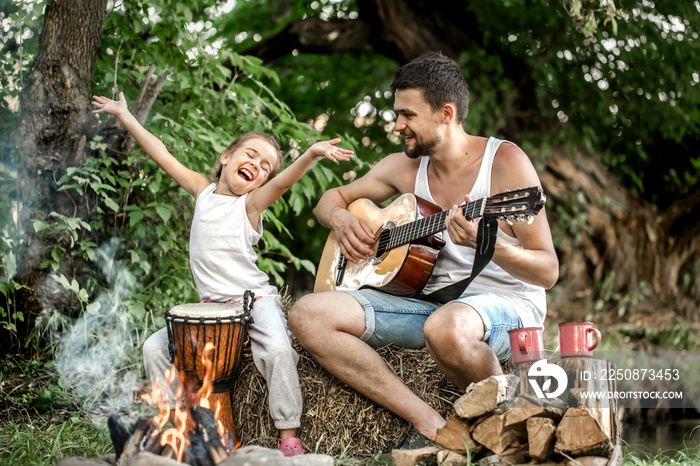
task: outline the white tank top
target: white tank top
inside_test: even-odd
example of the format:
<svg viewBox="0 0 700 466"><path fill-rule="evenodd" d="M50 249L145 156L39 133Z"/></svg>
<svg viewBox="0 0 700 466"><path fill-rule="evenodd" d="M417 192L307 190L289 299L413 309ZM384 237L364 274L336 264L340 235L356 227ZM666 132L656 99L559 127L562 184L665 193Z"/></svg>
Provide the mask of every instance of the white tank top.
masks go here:
<svg viewBox="0 0 700 466"><path fill-rule="evenodd" d="M200 299L221 302L240 299L246 290L252 290L256 296L277 295L277 288L269 284L269 277L256 266L257 255L253 247L262 238L262 220L256 229L251 225L247 215L245 205L247 194L242 196L230 196L215 194L216 184L212 183L197 197L190 235L190 265Z"/></svg>
<svg viewBox="0 0 700 466"><path fill-rule="evenodd" d="M462 296L469 296L492 293L511 299L524 326L542 326L546 315L546 298L544 288L526 283L513 277L493 262L489 262L464 292ZM475 253L473 248L456 245L451 240L448 233L444 231L441 238L447 242L439 254L432 274L422 292L426 294L470 276ZM492 165L497 149L503 141L493 138L489 138L478 176L469 194L472 200L476 200L490 196ZM418 196L435 203L429 188L427 172L430 157L422 156L415 183L414 193ZM508 236L499 228L497 234L499 239L511 245L522 247L518 239Z"/></svg>

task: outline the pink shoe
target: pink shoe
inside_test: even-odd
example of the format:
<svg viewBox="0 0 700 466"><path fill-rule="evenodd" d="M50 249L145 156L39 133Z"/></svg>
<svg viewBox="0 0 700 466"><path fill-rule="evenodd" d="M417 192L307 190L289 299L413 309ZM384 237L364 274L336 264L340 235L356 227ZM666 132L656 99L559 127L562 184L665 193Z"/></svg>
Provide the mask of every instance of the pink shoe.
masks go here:
<svg viewBox="0 0 700 466"><path fill-rule="evenodd" d="M298 438L294 437L291 437L284 440L278 440L277 445L277 449L283 451L285 457L288 457L296 455L304 455L304 450Z"/></svg>

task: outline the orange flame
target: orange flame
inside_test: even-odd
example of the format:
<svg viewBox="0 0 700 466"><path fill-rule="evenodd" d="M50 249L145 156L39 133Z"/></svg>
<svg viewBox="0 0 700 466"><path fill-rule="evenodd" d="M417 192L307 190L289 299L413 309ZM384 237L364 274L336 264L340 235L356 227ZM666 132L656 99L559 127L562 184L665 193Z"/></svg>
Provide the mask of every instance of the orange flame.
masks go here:
<svg viewBox="0 0 700 466"><path fill-rule="evenodd" d="M159 430L163 429L167 422L171 421L173 426L162 433L160 444L164 446L170 446L175 454L177 461L182 462L189 441L187 434L188 426L191 422L188 409L180 403L172 410L164 392L156 381L152 386L150 394L141 394L142 399L152 406L158 406L160 412L152 418ZM189 401L193 404L197 404L203 408L212 409L210 399L213 392L213 374L214 370L211 355L215 347L212 343L206 343L201 361L205 368L205 376L201 387ZM221 404L217 401L213 410L217 421L217 429L224 443L227 447L227 431L222 422L218 420L221 410ZM166 371L165 376L167 385L171 387L178 377L178 371L173 367ZM186 397L184 384L179 383L175 395L175 400L182 400ZM233 451L240 445L240 441L233 447Z"/></svg>
<svg viewBox="0 0 700 466"><path fill-rule="evenodd" d="M205 376L201 386L196 395L198 400L198 404L204 408L211 409L209 399L213 391L213 366L212 359L210 356L215 346L209 341L205 346L201 361L205 368Z"/></svg>

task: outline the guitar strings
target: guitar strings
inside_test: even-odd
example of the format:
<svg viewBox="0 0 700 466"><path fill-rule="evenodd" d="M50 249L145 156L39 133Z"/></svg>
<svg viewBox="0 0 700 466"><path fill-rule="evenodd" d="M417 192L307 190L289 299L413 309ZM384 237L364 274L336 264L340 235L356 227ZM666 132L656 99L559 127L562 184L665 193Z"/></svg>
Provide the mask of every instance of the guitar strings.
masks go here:
<svg viewBox="0 0 700 466"><path fill-rule="evenodd" d="M390 250L418 239L432 235L445 229L445 221L450 211L441 211L443 212L419 219L413 222L405 224L383 231L380 235L378 250L376 255L381 255L386 251ZM478 216L486 199L481 199L460 206L466 218L472 219Z"/></svg>

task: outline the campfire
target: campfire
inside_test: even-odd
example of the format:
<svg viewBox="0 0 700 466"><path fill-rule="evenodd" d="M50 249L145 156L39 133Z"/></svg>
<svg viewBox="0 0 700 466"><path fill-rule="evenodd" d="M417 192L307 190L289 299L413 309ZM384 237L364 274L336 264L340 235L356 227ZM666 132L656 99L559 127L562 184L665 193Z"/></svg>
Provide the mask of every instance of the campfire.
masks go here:
<svg viewBox="0 0 700 466"><path fill-rule="evenodd" d="M185 375L173 368L166 373L167 383L172 383L179 377L181 382L176 393L176 399L187 399L185 406L178 405L172 410L168 403L158 403L162 398L161 390L156 381L149 392L141 396L148 404L159 409L159 413L150 418L142 417L127 427L116 414L109 415L108 424L111 437L119 464L128 464L131 458L144 452L175 460L181 463L203 465L214 465L221 462L233 453L240 444L233 429L232 423L226 422L227 415L222 411L222 405L231 408L214 394L214 386L212 356L214 345L207 342L202 355L201 361L206 370L206 374L199 388L195 391Z"/></svg>

